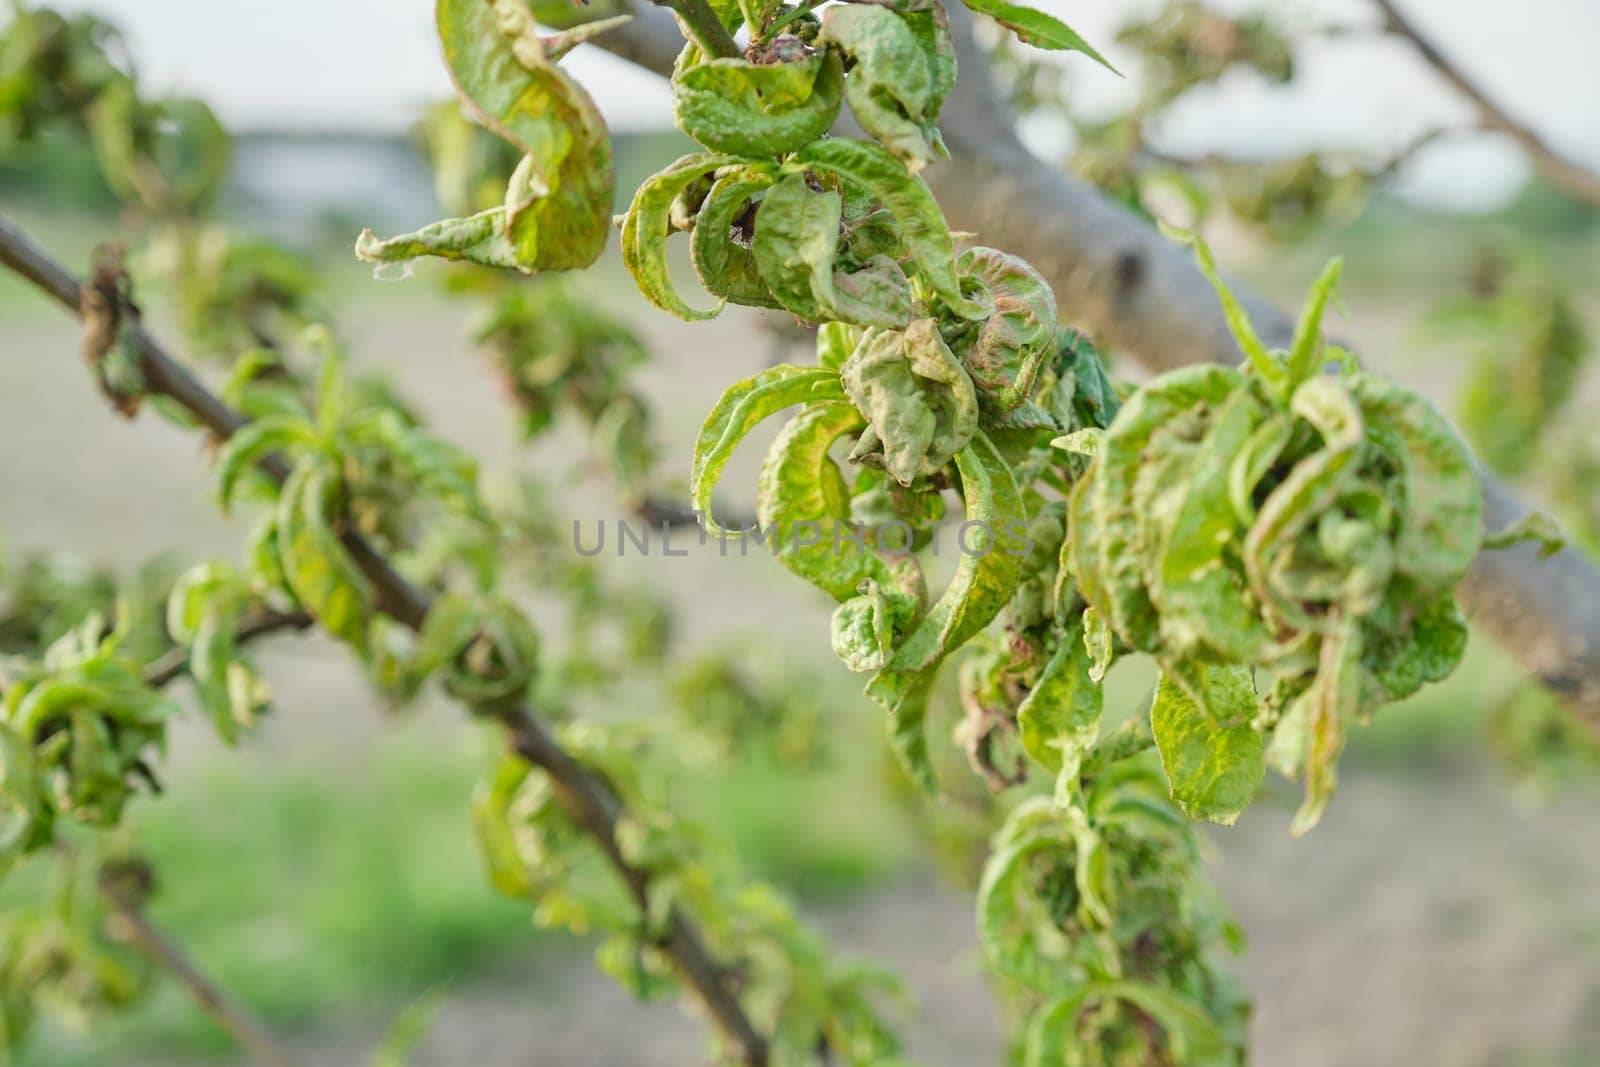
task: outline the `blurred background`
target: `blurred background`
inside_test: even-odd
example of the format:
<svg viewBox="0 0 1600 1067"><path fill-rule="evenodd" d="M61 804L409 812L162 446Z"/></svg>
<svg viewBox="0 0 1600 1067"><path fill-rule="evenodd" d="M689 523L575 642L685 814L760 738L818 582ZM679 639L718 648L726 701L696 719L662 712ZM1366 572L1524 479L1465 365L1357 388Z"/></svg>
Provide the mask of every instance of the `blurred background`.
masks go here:
<svg viewBox="0 0 1600 1067"><path fill-rule="evenodd" d="M1290 41L1292 75L1275 66L1277 36L1172 94L1151 89L1181 67L1171 44L1122 33L1163 6L1131 0L1044 0L1128 75L1004 51L996 60L1032 149L1142 210L1203 219L1230 272L1291 305L1330 253L1347 257L1341 332L1371 366L1425 390L1591 549L1600 525L1600 447L1584 415L1600 397L1588 340L1600 327L1600 211L1551 186L1507 138L1463 129L1472 111L1405 42L1381 35L1365 2L1215 4ZM493 896L470 838L466 803L492 742L432 700L392 714L339 647L291 635L258 651L276 706L250 742L230 750L198 721L177 728L161 797L132 815L162 882L149 908L205 968L317 1063L359 1063L399 1016L429 1017L418 1064L695 1063L698 1030L672 1006L634 1006L592 967L582 943L533 930L525 907ZM1579 1065L1600 1062L1600 826L1593 746L1526 689L1488 641L1476 639L1463 669L1353 735L1337 798L1314 835L1289 839L1296 790L1277 780L1235 828L1210 832L1212 866L1249 942L1238 966L1256 1000L1255 1059L1265 1065ZM827 608L769 559L691 555L602 560L607 587L585 593L591 612L646 598L674 619L665 669L615 675L572 698L580 715L685 717L689 756L673 801L729 834L752 869L793 891L837 943L886 963L908 978L910 1052L931 1064L998 1063L998 1034L958 868L961 810L925 814L886 759L878 716L828 651ZM435 429L481 458L486 481L508 493L533 476L562 551L569 524L627 517L588 456L587 427L563 422L529 442L469 332L474 312L432 267L381 281L348 251L359 230L407 231L440 216L433 171L416 123L450 92L424 0L300 0L228 5L179 0L60 3L120 24L145 92L191 94L211 103L235 140L215 219L291 246L318 277L354 364L393 380ZM152 558L236 557L244 529L216 515L194 439L152 419L115 420L82 374L76 325L20 283L0 277L0 537L11 583L39 558L87 583L102 571L125 579ZM1600 7L1591 0L1408 0L1404 8L1479 83L1573 159L1600 170ZM650 354L630 378L651 409L664 481L681 489L695 430L726 382L751 374L804 340L745 308L689 326L649 307L624 274L613 247L573 288L635 330ZM67 136L0 157L0 210L75 266L127 221L86 146ZM163 989L129 1016L80 1028L48 1022L20 1062L35 1064L235 1063L229 1043L175 990ZM587 46L565 63L590 89L616 135L620 196L690 145L670 127L670 98L661 80ZM1573 370L1538 415L1558 443L1532 457L1524 428L1497 443L1496 380L1555 361ZM762 439L742 448L723 484L730 506L750 509ZM175 338L178 300L158 283L140 288L148 321ZM727 719L791 724L753 742L704 715L710 694L733 709ZM1114 676L1115 704L1134 714L1151 675L1135 661ZM545 604L540 619L558 645L573 608Z"/></svg>

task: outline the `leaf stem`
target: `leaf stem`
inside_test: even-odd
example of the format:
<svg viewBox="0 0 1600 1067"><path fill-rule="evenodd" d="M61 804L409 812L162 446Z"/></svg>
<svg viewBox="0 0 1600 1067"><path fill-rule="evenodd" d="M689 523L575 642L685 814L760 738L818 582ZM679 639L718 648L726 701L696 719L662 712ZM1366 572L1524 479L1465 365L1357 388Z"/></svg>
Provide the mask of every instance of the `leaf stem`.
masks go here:
<svg viewBox="0 0 1600 1067"><path fill-rule="evenodd" d="M659 6L670 8L678 17L685 33L707 55L714 58L734 58L742 55L741 49L706 0L652 0Z"/></svg>

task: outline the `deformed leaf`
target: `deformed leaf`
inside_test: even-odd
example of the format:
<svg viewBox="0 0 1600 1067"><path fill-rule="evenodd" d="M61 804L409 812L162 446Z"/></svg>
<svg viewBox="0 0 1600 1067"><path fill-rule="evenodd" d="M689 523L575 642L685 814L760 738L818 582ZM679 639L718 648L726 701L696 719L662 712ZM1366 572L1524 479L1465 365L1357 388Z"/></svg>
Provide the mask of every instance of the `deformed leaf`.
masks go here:
<svg viewBox="0 0 1600 1067"><path fill-rule="evenodd" d="M888 211L898 228L917 272L956 315L969 319L982 319L988 311L962 295L955 272L954 242L946 222L930 190L921 179L907 172L903 164L884 148L868 142L832 137L816 140L796 153L794 161L834 174L861 189Z"/></svg>
<svg viewBox="0 0 1600 1067"><path fill-rule="evenodd" d="M878 5L846 4L824 9L822 37L849 57L853 64L845 83L845 95L859 124L915 173L937 157L939 144L937 129L938 115L951 81L942 75L947 67L953 75L954 55L941 9L934 7L929 12L903 13ZM914 19L923 24L920 34L913 29Z"/></svg>
<svg viewBox="0 0 1600 1067"><path fill-rule="evenodd" d="M1001 543L1001 536L1019 527L1026 530L1022 499L1009 465L981 432L956 457L968 523L985 525L992 535L986 551L964 551L950 585L896 650L890 664L868 684L866 694L889 712L895 752L912 778L931 790L934 782L921 727L932 679L942 661L991 622L1005 606L1018 582L1026 554L1015 545Z"/></svg>
<svg viewBox="0 0 1600 1067"><path fill-rule="evenodd" d="M371 262L394 262L425 254L529 272L587 267L600 255L607 237L616 178L609 139L602 117L585 90L556 66L539 35L532 13L523 0L437 0L437 26L451 74L478 121L526 153L508 185L504 205L467 218L445 220L403 237L380 241L368 230L357 243L357 256ZM556 42L561 52L572 42Z"/></svg>
<svg viewBox="0 0 1600 1067"><path fill-rule="evenodd" d="M298 601L335 636L361 649L367 644L367 626L374 600L370 585L341 542L334 523L340 488L337 476L316 461L300 463L292 470L278 501L277 543L286 583Z"/></svg>
<svg viewBox="0 0 1600 1067"><path fill-rule="evenodd" d="M723 167L741 163L736 157L695 153L682 157L641 184L624 219L622 229L622 254L624 263L643 295L658 307L686 321L714 318L720 311L722 304L704 312L685 304L671 286L665 255L666 241L672 231L671 210L675 198L691 184Z"/></svg>
<svg viewBox="0 0 1600 1067"><path fill-rule="evenodd" d="M1541 511L1528 511L1507 527L1486 535L1483 542L1483 548L1495 550L1509 548L1520 543L1532 543L1537 545L1538 555L1541 559L1547 558L1561 551L1567 544L1567 534L1554 519Z"/></svg>
<svg viewBox="0 0 1600 1067"><path fill-rule="evenodd" d="M869 330L839 372L845 392L869 423L851 456L880 466L905 486L942 468L972 440L978 425L978 405L972 381L945 344L933 319L918 319L905 330Z"/></svg>
<svg viewBox="0 0 1600 1067"><path fill-rule="evenodd" d="M737 446L756 425L785 408L798 404L842 400L844 396L838 374L825 368L779 365L729 387L705 420L696 440L690 478L691 499L707 532L715 536L723 532L711 513L712 496L722 472Z"/></svg>
<svg viewBox="0 0 1600 1067"><path fill-rule="evenodd" d="M906 584L897 580L897 569L863 541L847 540L842 528L850 524L850 493L838 466L828 453L836 441L864 425L855 408L842 400L808 405L789 422L770 448L760 475L757 513L763 534L774 540L776 556L787 568L841 602L850 601L869 580L884 589ZM900 564L901 572L916 565L908 556Z"/></svg>
<svg viewBox="0 0 1600 1067"><path fill-rule="evenodd" d="M299 450L316 446L317 439L312 427L303 419L285 415L270 415L250 421L228 438L219 451L216 476L217 496L224 513L230 508L240 481L247 471L274 452L290 455Z"/></svg>
<svg viewBox="0 0 1600 1067"><path fill-rule="evenodd" d="M1412 390L1360 373L1348 382L1367 424L1368 432L1401 467L1404 500L1401 509L1401 527L1395 539L1395 568L1437 589L1453 586L1464 575L1479 551L1483 534L1484 493L1467 450L1445 420L1427 399Z"/></svg>
<svg viewBox="0 0 1600 1067"><path fill-rule="evenodd" d="M981 246L968 249L960 257L958 269L963 288L978 303L990 309L987 318L960 339L960 357L982 398L1004 411L1013 410L1029 398L1041 367L1057 353L1056 301L1048 282L1026 261L998 250Z"/></svg>
<svg viewBox="0 0 1600 1067"><path fill-rule="evenodd" d="M757 211L751 252L760 275L775 301L799 317L814 322L837 321L866 326L898 327L906 324L912 316L911 285L899 265L887 256L878 255L856 269L848 271L841 262L839 245L843 203L839 192L812 190L801 173L788 174L767 192Z"/></svg>
<svg viewBox="0 0 1600 1067"><path fill-rule="evenodd" d="M1103 696L1100 685L1092 676L1094 667L1085 644L1083 629L1074 626L1063 635L1043 673L1018 709L1017 720L1023 745L1029 756L1064 782L1075 783L1082 758L1098 737L1102 713Z"/></svg>
<svg viewBox="0 0 1600 1067"><path fill-rule="evenodd" d="M1191 817L1231 825L1251 802L1264 776L1264 737L1250 725L1256 710L1256 696L1248 670L1241 667L1201 668L1200 680L1207 701L1204 708L1165 672L1160 679L1151 711L1151 725L1176 804Z"/></svg>
<svg viewBox="0 0 1600 1067"><path fill-rule="evenodd" d="M679 57L672 78L675 120L680 129L711 151L760 159L792 152L825 134L838 114L844 79L839 55L831 50L772 62L756 62L739 57L705 59L697 46L690 42Z"/></svg>
<svg viewBox="0 0 1600 1067"><path fill-rule="evenodd" d="M753 208L753 198L772 186L777 176L758 170L734 171L719 178L712 184L694 222L691 238L692 261L702 285L713 295L730 302L746 306L778 308L782 306L769 290L761 276L746 235L735 235L735 229Z"/></svg>

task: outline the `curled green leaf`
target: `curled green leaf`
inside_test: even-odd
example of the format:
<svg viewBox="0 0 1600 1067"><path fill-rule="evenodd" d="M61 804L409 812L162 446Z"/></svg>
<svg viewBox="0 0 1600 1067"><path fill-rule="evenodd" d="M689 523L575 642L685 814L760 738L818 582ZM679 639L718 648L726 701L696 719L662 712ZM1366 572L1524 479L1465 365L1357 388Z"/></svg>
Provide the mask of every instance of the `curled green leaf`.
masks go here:
<svg viewBox="0 0 1600 1067"><path fill-rule="evenodd" d="M622 254L624 263L643 295L659 308L687 321L713 318L721 311L721 302L710 310L698 310L685 303L672 288L666 261L666 240L672 231L671 213L673 202L688 186L723 167L741 163L736 157L695 153L682 157L644 182L637 191L622 224Z"/></svg>
<svg viewBox="0 0 1600 1067"><path fill-rule="evenodd" d="M367 624L375 603L371 586L345 548L335 527L342 487L336 474L314 459L296 465L280 493L277 515L277 544L285 581L297 600L335 636L359 648L367 647Z"/></svg>
<svg viewBox="0 0 1600 1067"><path fill-rule="evenodd" d="M760 275L775 301L799 317L814 322L837 321L860 325L891 327L903 326L912 316L912 288L899 264L885 255L877 255L852 270L840 258L840 229L843 207L842 196L832 190L813 190L801 174L791 172L767 192L756 213L751 252Z"/></svg>
<svg viewBox="0 0 1600 1067"><path fill-rule="evenodd" d="M789 422L768 451L760 477L757 512L763 534L773 539L775 555L786 567L841 602L849 600L871 580L884 589L898 586L915 588L918 573L914 559L906 557L894 564L880 555L863 530L851 528L849 491L837 463L828 454L837 440L863 427L862 418L849 403L838 400L808 405Z"/></svg>
<svg viewBox="0 0 1600 1067"><path fill-rule="evenodd" d="M943 660L992 621L1006 605L1016 587L1026 556L1025 544L1019 543L1018 530L1026 532L1025 509L1012 471L993 444L980 432L956 457L967 521L990 531L987 545L963 546L962 557L949 586L896 649L890 663L868 685L866 694L889 712L891 738L897 757L914 781L931 790L934 780L922 728L931 681Z"/></svg>
<svg viewBox="0 0 1600 1067"><path fill-rule="evenodd" d="M771 293L761 275L749 243L748 229L753 227L754 198L774 184L776 176L757 170L740 170L716 179L707 193L694 221L691 242L692 261L702 285L713 295L732 303L748 306L777 308L783 306ZM747 232L736 232L743 225Z"/></svg>
<svg viewBox="0 0 1600 1067"><path fill-rule="evenodd" d="M698 46L690 43L679 56L672 78L675 120L679 128L710 151L763 159L794 151L825 134L838 114L844 79L839 55L832 51L799 55L758 63L744 58L704 58Z"/></svg>
<svg viewBox="0 0 1600 1067"><path fill-rule="evenodd" d="M845 83L845 95L860 126L915 173L942 153L937 128L938 113L953 82L955 59L942 9L935 6L924 12L899 12L877 5L851 4L828 7L823 13L822 39L834 45L853 62Z"/></svg>
<svg viewBox="0 0 1600 1067"><path fill-rule="evenodd" d="M939 470L972 441L978 425L978 405L972 381L943 340L933 319L918 319L904 330L868 330L839 373L845 392L869 423L851 457L880 466L904 486Z"/></svg>
<svg viewBox="0 0 1600 1067"><path fill-rule="evenodd" d="M1082 758L1098 738L1103 708L1101 685L1092 677L1093 667L1081 628L1075 626L1063 634L1046 668L1016 713L1022 743L1028 755L1063 782L1075 787Z"/></svg>
<svg viewBox="0 0 1600 1067"><path fill-rule="evenodd" d="M1057 354L1056 301L1048 282L1027 262L998 250L979 246L964 251L957 265L963 288L978 303L989 309L988 316L974 327L969 327L953 342L981 397L1005 412L1015 409L1028 399L1044 362Z"/></svg>
<svg viewBox="0 0 1600 1067"><path fill-rule="evenodd" d="M606 241L615 186L615 173L608 133L596 106L581 86L558 68L538 34L533 15L523 0L437 0L436 20L447 63L459 90L479 122L526 153L508 184L504 205L466 218L445 220L403 236L381 241L367 230L355 247L358 257L371 262L397 262L425 254L529 272L587 267L598 257ZM577 42L556 41L558 54Z"/></svg>
<svg viewBox="0 0 1600 1067"><path fill-rule="evenodd" d="M707 532L717 537L724 532L711 513L712 498L717 482L737 446L754 427L772 415L792 405L843 400L844 396L838 374L828 369L780 365L729 387L705 420L696 440L690 478L691 499Z"/></svg>
<svg viewBox="0 0 1600 1067"><path fill-rule="evenodd" d="M794 161L833 174L863 191L890 214L910 255L914 270L957 316L969 319L982 319L988 311L962 294L955 271L954 243L948 225L925 182L909 172L890 152L875 144L843 138L822 138L799 150L794 157Z"/></svg>

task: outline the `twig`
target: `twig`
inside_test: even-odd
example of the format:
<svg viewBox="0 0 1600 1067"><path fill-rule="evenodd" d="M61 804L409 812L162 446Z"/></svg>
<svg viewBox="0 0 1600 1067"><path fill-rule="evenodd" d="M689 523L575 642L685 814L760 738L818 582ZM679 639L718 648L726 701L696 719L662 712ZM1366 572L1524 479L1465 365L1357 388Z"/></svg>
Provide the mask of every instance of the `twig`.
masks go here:
<svg viewBox="0 0 1600 1067"><path fill-rule="evenodd" d="M267 610L248 615L241 619L235 630L236 641L247 641L263 635L285 629L303 630L310 627L315 620L304 612L281 613ZM147 665L143 676L146 684L160 689L186 672L188 667L188 650L180 647L170 650Z"/></svg>
<svg viewBox="0 0 1600 1067"><path fill-rule="evenodd" d="M106 886L101 890L115 920L114 933L145 955L181 983L201 1009L264 1067L290 1067L296 1061L252 1015L198 969L179 945L153 924L141 908Z"/></svg>
<svg viewBox="0 0 1600 1067"><path fill-rule="evenodd" d="M1512 116L1438 47L1434 41L1398 9L1393 0L1373 0L1383 17L1383 28L1389 33L1408 41L1430 67L1476 108L1483 128L1508 135L1528 153L1538 171L1568 194L1593 206L1600 207L1600 174L1584 166L1556 149L1528 125Z"/></svg>
<svg viewBox="0 0 1600 1067"><path fill-rule="evenodd" d="M528 707L514 707L497 714L511 750L546 771L568 816L594 839L642 909L648 906L650 875L623 856L615 832L624 807L607 778L577 762ZM767 1062L767 1047L736 997L734 977L710 953L698 931L680 911L672 911L657 947L672 963L746 1065L761 1067ZM130 337L140 354L147 388L177 401L221 440L230 436L247 421L221 401L170 356L139 326ZM371 544L353 532L342 535L344 546L375 589L381 610L409 628L419 629L430 608L430 596L406 580ZM79 294L76 279L5 220L0 218L0 262L36 285L76 314ZM260 467L279 481L289 473L281 457L271 456Z"/></svg>
<svg viewBox="0 0 1600 1067"><path fill-rule="evenodd" d="M682 22L687 32L704 53L713 58L729 58L741 56L741 51L736 42L706 0L651 0L658 5L674 11Z"/></svg>

